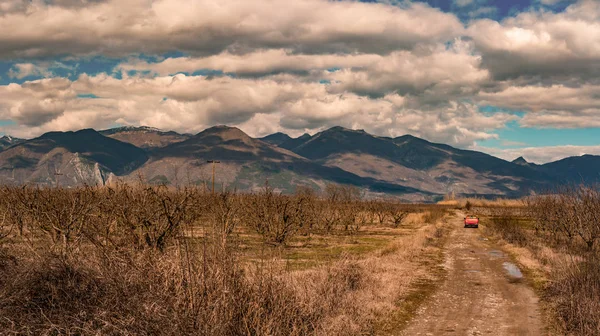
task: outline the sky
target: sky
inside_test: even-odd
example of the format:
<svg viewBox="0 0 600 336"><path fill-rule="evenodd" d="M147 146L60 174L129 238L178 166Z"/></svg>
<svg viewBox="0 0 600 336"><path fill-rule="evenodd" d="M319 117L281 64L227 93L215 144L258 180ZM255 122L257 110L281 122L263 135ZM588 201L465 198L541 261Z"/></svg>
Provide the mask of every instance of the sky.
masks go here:
<svg viewBox="0 0 600 336"><path fill-rule="evenodd" d="M461 148L482 151L511 161L519 156L539 164L575 155L600 154L600 0L361 0L0 0L0 132L29 139L49 131L65 131L86 128L102 129L124 125L147 126L193 134L220 123L235 126L256 137L280 131L295 136L308 132L312 134L333 126L361 129L376 135L393 137L408 134Z"/></svg>

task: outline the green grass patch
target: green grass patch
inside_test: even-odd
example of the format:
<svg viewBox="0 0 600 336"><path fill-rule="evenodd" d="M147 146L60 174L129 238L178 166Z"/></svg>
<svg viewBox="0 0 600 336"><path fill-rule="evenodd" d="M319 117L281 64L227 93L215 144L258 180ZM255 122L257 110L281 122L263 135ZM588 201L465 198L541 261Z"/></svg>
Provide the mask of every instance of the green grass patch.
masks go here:
<svg viewBox="0 0 600 336"><path fill-rule="evenodd" d="M239 230L234 243L241 259L247 262L254 262L266 258L275 258L284 263L286 268L292 270L300 270L318 266L340 259L345 255L356 256L363 256L387 247L398 237L407 234L405 229L392 229L381 227L370 227L353 234L313 234L309 236L298 235L294 237L285 245L276 245L266 244L261 236L248 230Z"/></svg>

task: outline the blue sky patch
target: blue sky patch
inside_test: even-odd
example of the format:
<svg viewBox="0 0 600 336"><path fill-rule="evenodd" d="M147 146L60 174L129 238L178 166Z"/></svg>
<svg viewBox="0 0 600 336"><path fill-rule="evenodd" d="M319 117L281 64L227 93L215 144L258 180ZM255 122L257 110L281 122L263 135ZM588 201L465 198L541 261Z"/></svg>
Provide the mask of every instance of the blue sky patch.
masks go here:
<svg viewBox="0 0 600 336"><path fill-rule="evenodd" d="M576 2L576 0L559 0L554 4L548 5L542 4L540 0L473 0L469 1L465 0L466 5L462 6L458 5L456 0L415 0L412 2L423 2L434 8L437 8L445 12L454 14L464 22L467 22L475 18L488 18L498 20L517 15L518 13L532 9L542 9L555 12L560 12L570 5ZM368 3L378 2L389 3L389 1L373 0L359 0ZM404 6L405 2L401 1L395 1L399 6Z"/></svg>
<svg viewBox="0 0 600 336"><path fill-rule="evenodd" d="M506 127L495 131L495 133L499 135L499 139L495 139L478 141L478 145L486 147L499 148L539 147L550 146L570 145L587 146L596 145L600 144L600 128L561 129L551 128L528 128L520 126L518 120L507 123Z"/></svg>
<svg viewBox="0 0 600 336"><path fill-rule="evenodd" d="M87 99L95 99L100 98L94 94L88 93L84 93L86 94L78 94L77 96L78 98Z"/></svg>

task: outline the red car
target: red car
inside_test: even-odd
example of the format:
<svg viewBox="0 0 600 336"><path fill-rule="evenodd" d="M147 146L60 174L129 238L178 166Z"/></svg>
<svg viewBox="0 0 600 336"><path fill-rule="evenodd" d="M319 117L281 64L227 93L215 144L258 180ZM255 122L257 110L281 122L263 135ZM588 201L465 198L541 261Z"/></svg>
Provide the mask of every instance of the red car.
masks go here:
<svg viewBox="0 0 600 336"><path fill-rule="evenodd" d="M470 227L478 228L479 220L479 218L475 216L471 215L464 218L464 226L465 228Z"/></svg>

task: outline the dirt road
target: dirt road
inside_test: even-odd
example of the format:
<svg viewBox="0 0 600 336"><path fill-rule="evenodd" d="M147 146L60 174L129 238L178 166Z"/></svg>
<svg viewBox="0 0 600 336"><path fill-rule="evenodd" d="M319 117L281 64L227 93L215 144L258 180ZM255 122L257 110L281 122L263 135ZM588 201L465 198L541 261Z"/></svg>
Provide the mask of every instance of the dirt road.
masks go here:
<svg viewBox="0 0 600 336"><path fill-rule="evenodd" d="M462 221L464 215L459 213L451 222L455 227L451 234L445 253L445 267L447 271L447 278L441 286L420 309L404 331L402 335L544 335L538 304L538 299L533 291L525 282L519 270L504 253L498 250L480 234L480 229L464 229Z"/></svg>

